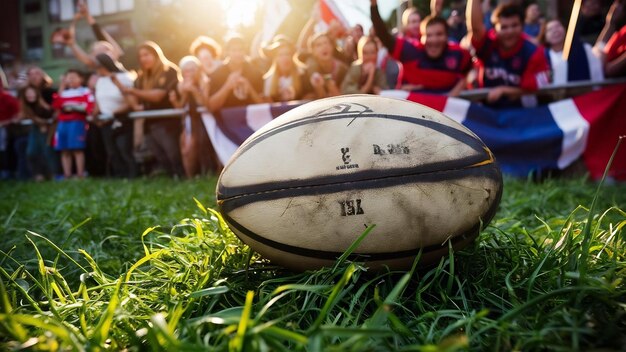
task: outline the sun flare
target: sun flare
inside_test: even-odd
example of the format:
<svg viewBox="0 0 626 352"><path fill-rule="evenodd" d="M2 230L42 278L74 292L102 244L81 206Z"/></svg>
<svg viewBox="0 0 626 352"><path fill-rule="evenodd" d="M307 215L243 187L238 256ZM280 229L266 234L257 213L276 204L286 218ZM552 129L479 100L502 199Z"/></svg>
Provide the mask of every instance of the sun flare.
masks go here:
<svg viewBox="0 0 626 352"><path fill-rule="evenodd" d="M255 18L255 14L260 5L261 0L220 0L220 5L225 13L225 19L226 26L230 29L234 29L240 26L248 26L252 24Z"/></svg>

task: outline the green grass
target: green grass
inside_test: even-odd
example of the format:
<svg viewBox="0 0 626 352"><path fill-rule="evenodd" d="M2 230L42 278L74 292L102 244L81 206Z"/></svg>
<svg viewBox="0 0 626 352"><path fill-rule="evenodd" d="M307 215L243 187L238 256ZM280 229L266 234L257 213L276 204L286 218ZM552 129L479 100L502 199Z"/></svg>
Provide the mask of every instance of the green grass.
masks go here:
<svg viewBox="0 0 626 352"><path fill-rule="evenodd" d="M270 351L352 351L555 350L592 349L621 350L626 344L626 192L626 185L602 187L593 211L589 212L598 185L582 180L550 180L539 184L517 180L505 180L505 192L498 214L473 245L442 260L438 265L404 272L371 273L359 264L345 261L332 268L306 273L292 273L263 261L229 231L217 213L213 212L215 180L175 181L162 179L128 181L98 180L52 183L1 183L0 192L0 349L63 350L195 351L199 350Z"/></svg>

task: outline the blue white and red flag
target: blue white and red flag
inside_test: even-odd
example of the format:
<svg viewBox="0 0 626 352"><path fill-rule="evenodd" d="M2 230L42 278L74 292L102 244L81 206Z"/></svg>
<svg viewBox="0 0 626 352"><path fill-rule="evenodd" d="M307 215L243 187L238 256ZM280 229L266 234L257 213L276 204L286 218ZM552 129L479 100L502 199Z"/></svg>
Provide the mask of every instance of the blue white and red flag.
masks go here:
<svg viewBox="0 0 626 352"><path fill-rule="evenodd" d="M534 172L565 169L581 157L593 179L601 178L619 137L626 134L626 84L609 87L535 108L492 109L466 100L438 95L419 94L402 91L383 91L384 96L406 99L426 105L441 112L472 130L492 151L505 174L523 178ZM287 104L262 104L223 110L218 120L209 114L204 115L205 125L221 161L226 163L241 143L256 130L279 115L304 102L294 102ZM626 180L626 147L622 147L616 156L609 175L617 180Z"/></svg>

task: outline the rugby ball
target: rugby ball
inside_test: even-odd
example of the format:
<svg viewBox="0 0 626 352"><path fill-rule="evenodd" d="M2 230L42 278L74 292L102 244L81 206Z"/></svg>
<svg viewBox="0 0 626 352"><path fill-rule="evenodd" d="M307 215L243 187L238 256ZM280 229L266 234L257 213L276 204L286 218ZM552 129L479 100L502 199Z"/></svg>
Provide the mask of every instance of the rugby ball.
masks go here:
<svg viewBox="0 0 626 352"><path fill-rule="evenodd" d="M289 111L267 124L251 136L240 146L220 175L217 187L217 203L221 213L231 229L242 241L273 263L298 271L333 265L338 257L371 225L377 225L353 252L354 259L376 269L386 266L392 269L407 269L421 251L420 264L433 263L448 253L448 242L457 250L469 244L494 216L502 194L502 178L500 170L491 152L478 137L465 127L435 110L413 102L369 95L348 95L309 102Z"/></svg>

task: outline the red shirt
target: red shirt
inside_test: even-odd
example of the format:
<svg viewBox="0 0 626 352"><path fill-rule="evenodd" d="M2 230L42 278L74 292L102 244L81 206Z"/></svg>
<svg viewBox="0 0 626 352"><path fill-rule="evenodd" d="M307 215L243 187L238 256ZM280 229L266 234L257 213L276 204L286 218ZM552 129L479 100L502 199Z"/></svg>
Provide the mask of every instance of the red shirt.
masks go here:
<svg viewBox="0 0 626 352"><path fill-rule="evenodd" d="M83 87L65 90L58 94L54 94L53 99L52 107L59 110L58 119L60 121L85 121L87 114L92 113L94 98L89 88ZM72 111L65 112L64 109L70 107L79 107L83 108L84 112Z"/></svg>
<svg viewBox="0 0 626 352"><path fill-rule="evenodd" d="M611 36L604 49L606 56L607 63L608 62L612 61L618 57L626 51L626 26L624 26L617 32L616 32Z"/></svg>
<svg viewBox="0 0 626 352"><path fill-rule="evenodd" d="M17 99L11 95L4 91L0 91L0 121L5 121L10 120L15 117L19 110L19 104Z"/></svg>
<svg viewBox="0 0 626 352"><path fill-rule="evenodd" d="M448 43L447 47L444 51L441 57L433 59L428 57L424 46L421 42L413 40L407 40L404 38L397 38L392 56L403 64L403 83L405 83L423 86L423 89L434 93L442 93L450 90L468 73L471 68L471 56L469 52L456 44Z"/></svg>

